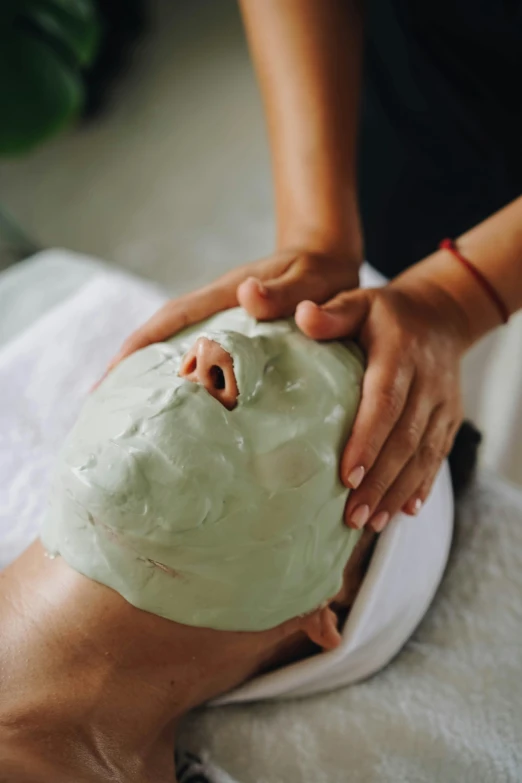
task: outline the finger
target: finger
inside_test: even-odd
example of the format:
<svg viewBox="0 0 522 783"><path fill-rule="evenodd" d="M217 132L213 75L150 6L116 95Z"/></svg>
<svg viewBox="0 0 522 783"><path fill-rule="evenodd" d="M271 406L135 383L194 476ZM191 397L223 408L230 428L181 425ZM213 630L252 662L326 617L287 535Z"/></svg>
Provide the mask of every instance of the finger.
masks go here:
<svg viewBox="0 0 522 783"><path fill-rule="evenodd" d="M342 455L340 470L341 479L346 486L355 489L360 486L365 475L370 471L394 427L403 413L414 375L413 366L398 346L390 347L385 340L373 346L368 357L368 366L363 378L361 399L350 437Z"/></svg>
<svg viewBox="0 0 522 783"><path fill-rule="evenodd" d="M423 385L413 382L402 414L376 459L373 466L357 489L351 493L345 509L345 519L349 522L357 507L365 504L368 508L368 515L371 517L385 495L417 451L427 428L433 411L433 401Z"/></svg>
<svg viewBox="0 0 522 783"><path fill-rule="evenodd" d="M296 255L276 276L259 278L250 277L239 285L237 292L238 301L252 316L260 320L279 318L294 315L297 305L303 300L312 298L314 302L322 303L346 282L346 267L338 262L330 264L311 255L304 256Z"/></svg>
<svg viewBox="0 0 522 783"><path fill-rule="evenodd" d="M415 508L415 514L419 511L427 495L435 477L445 456L445 447L447 436L448 411L446 405L435 408L418 450L413 456L392 486L382 499L369 523L376 532L380 532L391 518L402 508L406 502L415 492L415 488L426 487L426 494L416 495L416 500L420 501Z"/></svg>
<svg viewBox="0 0 522 783"><path fill-rule="evenodd" d="M410 516L415 516L419 513L430 494L433 484L440 468L440 464L431 470L428 475L424 477L421 483L412 494L405 502L401 508L402 511Z"/></svg>
<svg viewBox="0 0 522 783"><path fill-rule="evenodd" d="M123 344L119 352L109 365L109 370L129 355L153 343L164 341L183 329L208 317L223 310L236 306L237 302L234 284L213 285L171 301L165 305L141 327L132 334Z"/></svg>
<svg viewBox="0 0 522 783"><path fill-rule="evenodd" d="M434 482L438 474L440 468L440 464L434 464L433 468L425 475L422 478L420 483L412 493L402 507L403 512L412 515L417 515L429 496ZM456 433L460 425L460 419L455 419L447 426L445 442L442 449L445 459L451 451Z"/></svg>
<svg viewBox="0 0 522 783"><path fill-rule="evenodd" d="M168 302L165 306L127 339L118 353L109 364L107 372L132 353L153 343L167 339L186 327L205 319L218 312L238 305L237 294L238 285L253 271L261 280L266 277L276 276L288 266L294 256L281 258L271 257L233 269L206 287Z"/></svg>
<svg viewBox="0 0 522 783"><path fill-rule="evenodd" d="M106 370L100 378L92 385L88 391L88 395L94 392L101 384L105 379L109 373L111 368L107 368Z"/></svg>
<svg viewBox="0 0 522 783"><path fill-rule="evenodd" d="M460 400L459 400L455 407L456 407L455 413L448 426L445 447L445 451L446 455L449 455L453 447L456 436L460 429L464 418L464 414Z"/></svg>
<svg viewBox="0 0 522 783"><path fill-rule="evenodd" d="M321 307L317 306L313 301L302 301L297 307L295 317L296 323L302 332L313 339L322 340L327 340L345 337L356 336L363 324L369 312L371 299L367 291L359 290L340 294Z"/></svg>

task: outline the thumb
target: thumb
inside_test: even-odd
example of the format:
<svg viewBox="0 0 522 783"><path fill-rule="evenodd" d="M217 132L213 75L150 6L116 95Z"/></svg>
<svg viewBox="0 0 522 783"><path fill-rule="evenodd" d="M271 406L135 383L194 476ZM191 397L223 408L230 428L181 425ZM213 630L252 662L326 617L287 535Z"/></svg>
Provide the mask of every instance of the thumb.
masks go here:
<svg viewBox="0 0 522 783"><path fill-rule="evenodd" d="M335 297L324 305L320 306L311 301L303 301L297 307L295 317L296 324L306 336L318 340L325 340L350 337L355 337L361 329L368 315L371 304L371 296L368 290L359 289L355 291L344 292Z"/></svg>
<svg viewBox="0 0 522 783"><path fill-rule="evenodd" d="M347 285L345 266L338 264L332 265L333 268L326 270L324 264L314 263L313 258L298 257L280 274L271 278L260 279L253 277L248 278L238 286L237 293L238 302L251 315L259 320L281 318L294 315L296 306L305 299L312 298L316 302L324 302L334 293Z"/></svg>

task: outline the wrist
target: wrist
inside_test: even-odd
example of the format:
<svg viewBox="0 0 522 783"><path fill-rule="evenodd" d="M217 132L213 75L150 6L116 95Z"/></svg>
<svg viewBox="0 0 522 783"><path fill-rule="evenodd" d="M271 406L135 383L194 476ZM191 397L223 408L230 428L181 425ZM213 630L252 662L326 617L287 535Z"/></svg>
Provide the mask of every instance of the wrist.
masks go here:
<svg viewBox="0 0 522 783"><path fill-rule="evenodd" d="M352 290L360 286L360 270L362 258L353 248L347 249L338 244L322 242L315 242L308 238L298 244L277 246L276 255L281 258L287 258L290 263L298 262L303 270L312 270L324 280L329 282L330 286L335 293L346 290Z"/></svg>
<svg viewBox="0 0 522 783"><path fill-rule="evenodd" d="M337 189L333 192L327 187L320 187L316 193L300 193L298 199L293 188L293 197L284 198L277 193L277 249L301 248L310 253L339 259L353 267L354 271L358 271L363 261L364 251L363 235L356 197L352 188Z"/></svg>
<svg viewBox="0 0 522 783"><path fill-rule="evenodd" d="M492 329L499 325L498 313L495 306L477 283L470 271L463 266L446 250L439 250L418 263L397 277L390 285L406 289L417 295L431 297L435 306L440 313L444 323L456 337L464 351Z"/></svg>
<svg viewBox="0 0 522 783"><path fill-rule="evenodd" d="M278 231L276 247L278 252L291 250L297 252L326 257L344 266L353 269L354 274L358 274L363 261L363 245L362 236L358 226L352 231L336 231L329 228L320 228L313 226L306 226L286 225Z"/></svg>

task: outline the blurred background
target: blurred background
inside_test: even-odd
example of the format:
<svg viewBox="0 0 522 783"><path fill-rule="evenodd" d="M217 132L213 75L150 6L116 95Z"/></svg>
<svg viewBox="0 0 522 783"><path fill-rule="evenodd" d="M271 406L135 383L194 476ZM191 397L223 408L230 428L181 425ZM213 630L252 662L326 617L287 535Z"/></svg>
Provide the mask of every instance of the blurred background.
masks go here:
<svg viewBox="0 0 522 783"><path fill-rule="evenodd" d="M41 249L61 247L99 258L164 285L170 292L180 293L206 282L232 267L272 251L274 232L269 156L260 101L235 0L98 0L96 16L94 0L76 0L74 17L65 17L58 1L4 0L0 14L0 270L9 268ZM486 432L482 462L513 481L522 483L522 315L518 315L507 328L486 339L465 362L464 389L467 414ZM0 271L0 305L7 321L7 293L2 301L2 275ZM46 59L39 44L43 41L53 49L53 59Z"/></svg>
<svg viewBox="0 0 522 783"><path fill-rule="evenodd" d="M87 86L88 109L93 102L96 112L74 128L37 145L30 153L0 163L0 205L37 246L59 246L97 256L176 288L184 290L229 268L271 250L273 239L269 160L260 103L235 0L101 0L102 26L115 21L116 31L111 37L111 52ZM14 256L4 237L1 263L7 264Z"/></svg>

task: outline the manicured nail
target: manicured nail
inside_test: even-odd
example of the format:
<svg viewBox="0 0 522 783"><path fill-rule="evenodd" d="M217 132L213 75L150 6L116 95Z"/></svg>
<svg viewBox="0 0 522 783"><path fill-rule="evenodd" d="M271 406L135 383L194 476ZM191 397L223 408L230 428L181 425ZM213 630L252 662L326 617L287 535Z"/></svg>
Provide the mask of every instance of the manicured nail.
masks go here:
<svg viewBox="0 0 522 783"><path fill-rule="evenodd" d="M413 515L417 515L421 509L423 504L422 500L420 498L416 498L414 502L411 505L411 512Z"/></svg>
<svg viewBox="0 0 522 783"><path fill-rule="evenodd" d="M371 526L375 532L381 532L387 524L390 518L390 514L386 511L381 511L374 516L371 522Z"/></svg>
<svg viewBox="0 0 522 783"><path fill-rule="evenodd" d="M346 485L352 489L357 489L360 485L364 477L365 471L364 466L357 466L351 471L346 480Z"/></svg>
<svg viewBox="0 0 522 783"><path fill-rule="evenodd" d="M356 507L352 513L350 519L350 521L355 528L359 529L363 527L369 518L370 510L369 506L367 504L363 504Z"/></svg>
<svg viewBox="0 0 522 783"><path fill-rule="evenodd" d="M256 278L251 276L244 282L252 281L257 288L258 292L261 297L266 298L269 296L269 292L267 288L260 280Z"/></svg>

